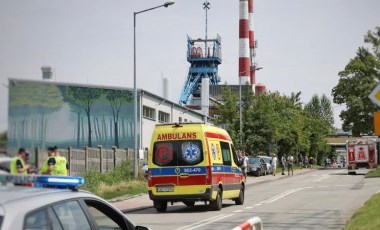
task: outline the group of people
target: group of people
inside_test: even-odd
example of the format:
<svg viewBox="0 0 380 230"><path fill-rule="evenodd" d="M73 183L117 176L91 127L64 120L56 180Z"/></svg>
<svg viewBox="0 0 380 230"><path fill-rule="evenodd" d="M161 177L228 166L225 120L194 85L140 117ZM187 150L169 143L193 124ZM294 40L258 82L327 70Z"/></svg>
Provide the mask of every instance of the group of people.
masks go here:
<svg viewBox="0 0 380 230"><path fill-rule="evenodd" d="M304 168L309 168L309 167L311 168L314 163L314 159L311 155L310 157L304 156L301 154L300 155L299 153L298 158L299 165L301 169Z"/></svg>
<svg viewBox="0 0 380 230"><path fill-rule="evenodd" d="M10 173L15 174L31 174L38 173L47 175L64 176L68 176L68 166L66 158L62 156L60 156L58 148L56 146L52 146L47 148L48 156L46 160L40 169L41 170L36 170L32 165L28 163L29 155L30 155L24 148L20 148L17 155L12 158L10 165Z"/></svg>
<svg viewBox="0 0 380 230"><path fill-rule="evenodd" d="M293 169L294 157L290 154L286 156L284 154L281 158L281 159L280 163L282 171L282 175L285 175L285 166L287 166L288 171L288 175L290 175L290 171L292 176L293 174ZM278 158L277 157L275 153L271 154L271 158L270 163L273 170L273 171L272 175L275 176L276 174Z"/></svg>
<svg viewBox="0 0 380 230"><path fill-rule="evenodd" d="M293 175L293 168L294 158L293 156L289 154L288 156L283 155L281 158L281 162L280 162L282 170L282 175L285 175L285 166L287 166L288 171L288 175ZM245 179L246 179L248 171L249 163L248 157L246 153L243 151L239 151L238 153L240 165L241 168ZM275 176L278 162L278 159L275 153L271 154L271 158L270 163L273 170L271 175Z"/></svg>

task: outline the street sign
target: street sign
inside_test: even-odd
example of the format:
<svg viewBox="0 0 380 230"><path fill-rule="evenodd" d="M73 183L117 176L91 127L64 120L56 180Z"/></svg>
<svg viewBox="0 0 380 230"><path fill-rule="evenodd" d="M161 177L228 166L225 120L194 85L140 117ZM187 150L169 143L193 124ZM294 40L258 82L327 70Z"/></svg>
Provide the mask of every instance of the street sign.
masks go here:
<svg viewBox="0 0 380 230"><path fill-rule="evenodd" d="M380 84L378 84L374 90L370 93L369 97L372 101L374 103L378 105L379 107L380 105Z"/></svg>
<svg viewBox="0 0 380 230"><path fill-rule="evenodd" d="M380 136L380 112L374 112L374 131L376 135Z"/></svg>

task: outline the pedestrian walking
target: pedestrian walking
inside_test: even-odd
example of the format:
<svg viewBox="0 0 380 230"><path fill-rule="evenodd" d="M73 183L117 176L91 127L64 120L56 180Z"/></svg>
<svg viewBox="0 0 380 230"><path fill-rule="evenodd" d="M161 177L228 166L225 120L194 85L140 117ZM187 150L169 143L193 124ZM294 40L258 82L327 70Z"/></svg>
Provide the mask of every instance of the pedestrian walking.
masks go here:
<svg viewBox="0 0 380 230"><path fill-rule="evenodd" d="M12 158L11 162L10 163L10 173L13 174L27 174L30 167L30 165L25 163L25 162L27 159L27 152L24 148L20 148L18 151L18 155Z"/></svg>
<svg viewBox="0 0 380 230"><path fill-rule="evenodd" d="M248 157L246 157L244 152L243 151L239 151L239 160L241 167L240 165L243 174L244 176L245 182L246 180L248 169Z"/></svg>
<svg viewBox="0 0 380 230"><path fill-rule="evenodd" d="M308 168L309 166L309 160L307 156L305 156L304 159L304 164L305 168Z"/></svg>
<svg viewBox="0 0 380 230"><path fill-rule="evenodd" d="M282 175L285 175L284 171L285 171L286 160L285 155L284 153L281 158L281 165L282 171Z"/></svg>
<svg viewBox="0 0 380 230"><path fill-rule="evenodd" d="M303 163L304 159L302 154L300 152L298 155L298 162L301 170L303 167Z"/></svg>
<svg viewBox="0 0 380 230"><path fill-rule="evenodd" d="M290 174L290 170L291 172L293 177L293 165L294 159L292 155L290 155L292 154L288 155L287 159L288 173L288 177Z"/></svg>
<svg viewBox="0 0 380 230"><path fill-rule="evenodd" d="M310 167L311 169L314 163L314 159L313 156L310 156L309 161Z"/></svg>
<svg viewBox="0 0 380 230"><path fill-rule="evenodd" d="M276 172L277 162L278 158L277 160L276 154L272 154L271 163L271 164L273 171L272 175L275 176Z"/></svg>

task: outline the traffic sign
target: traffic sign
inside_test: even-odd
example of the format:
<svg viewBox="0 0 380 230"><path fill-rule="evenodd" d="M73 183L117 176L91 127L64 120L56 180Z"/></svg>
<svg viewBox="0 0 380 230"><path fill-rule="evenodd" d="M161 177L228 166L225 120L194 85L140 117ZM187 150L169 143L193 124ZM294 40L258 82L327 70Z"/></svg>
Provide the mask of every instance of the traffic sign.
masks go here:
<svg viewBox="0 0 380 230"><path fill-rule="evenodd" d="M370 93L369 97L372 101L374 103L378 105L379 107L380 105L380 84L378 84L374 90Z"/></svg>

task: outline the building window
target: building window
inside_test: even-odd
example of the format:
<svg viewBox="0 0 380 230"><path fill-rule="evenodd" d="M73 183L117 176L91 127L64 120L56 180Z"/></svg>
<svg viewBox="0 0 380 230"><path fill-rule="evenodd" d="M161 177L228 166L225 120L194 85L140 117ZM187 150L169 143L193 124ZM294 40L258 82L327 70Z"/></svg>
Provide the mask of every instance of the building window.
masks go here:
<svg viewBox="0 0 380 230"><path fill-rule="evenodd" d="M158 119L159 117L159 122L164 123L168 123L170 118L170 115L167 113L160 111L159 110L159 114L158 117L159 115Z"/></svg>
<svg viewBox="0 0 380 230"><path fill-rule="evenodd" d="M155 109L145 106L143 106L143 117L146 118L155 120Z"/></svg>
<svg viewBox="0 0 380 230"><path fill-rule="evenodd" d="M179 117L178 121L181 122L182 122L182 117Z"/></svg>

